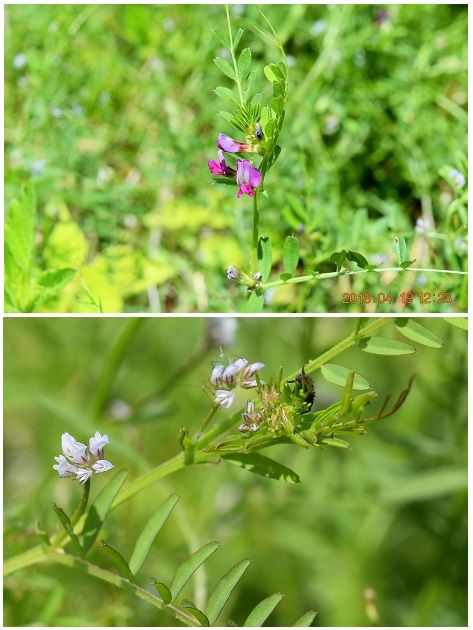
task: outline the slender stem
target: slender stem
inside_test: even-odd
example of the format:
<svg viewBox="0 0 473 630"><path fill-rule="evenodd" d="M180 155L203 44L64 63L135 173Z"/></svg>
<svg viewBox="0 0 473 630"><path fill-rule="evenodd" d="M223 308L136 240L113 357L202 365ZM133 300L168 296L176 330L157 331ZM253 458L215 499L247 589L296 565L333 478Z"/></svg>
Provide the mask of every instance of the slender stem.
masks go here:
<svg viewBox="0 0 473 630"><path fill-rule="evenodd" d="M235 75L235 78L238 90L240 102L243 107L245 104L239 75L237 62L235 56L231 26L228 5L225 5L230 45L230 51L233 63Z"/></svg>
<svg viewBox="0 0 473 630"><path fill-rule="evenodd" d="M201 432L205 429L209 422L214 416L218 410L220 406L220 404L219 403L215 403L211 408L206 416L203 420L199 428L199 432Z"/></svg>
<svg viewBox="0 0 473 630"><path fill-rule="evenodd" d="M90 491L90 478L84 485L82 499L75 512L71 518L71 522L72 526L76 525L80 518L84 512L88 502ZM54 548L60 546L67 536L67 534L62 528L51 540L51 544Z"/></svg>
<svg viewBox="0 0 473 630"><path fill-rule="evenodd" d="M301 276L288 279L289 280L279 280L266 283L260 285L260 288L264 290L284 285L285 284L295 284L313 281L323 280L337 277L370 273L399 272L406 271L428 273L436 273L460 275L468 275L468 272L452 270L424 268L411 268L394 267L390 268L379 268L368 270L365 269L352 271L330 272L321 274Z"/></svg>
<svg viewBox="0 0 473 630"><path fill-rule="evenodd" d="M251 274L253 275L258 272L258 254L259 232L259 206L258 208L259 194L256 190L253 200L253 225L252 242L251 265Z"/></svg>

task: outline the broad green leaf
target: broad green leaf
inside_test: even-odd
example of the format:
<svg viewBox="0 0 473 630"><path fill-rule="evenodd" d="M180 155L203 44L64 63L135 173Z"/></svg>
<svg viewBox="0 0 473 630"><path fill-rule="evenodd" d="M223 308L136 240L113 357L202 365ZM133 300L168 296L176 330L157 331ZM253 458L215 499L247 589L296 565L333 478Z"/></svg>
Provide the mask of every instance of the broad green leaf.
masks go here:
<svg viewBox="0 0 473 630"><path fill-rule="evenodd" d="M427 328L413 319L409 318L399 318L395 320L395 325L398 331L405 336L405 337L429 347L438 348L444 347L444 342Z"/></svg>
<svg viewBox="0 0 473 630"><path fill-rule="evenodd" d="M193 615L200 625L204 627L209 627L210 623L206 615L199 609L190 601L185 599L181 603L182 607L189 613Z"/></svg>
<svg viewBox="0 0 473 630"><path fill-rule="evenodd" d="M251 62L252 57L250 48L246 48L241 51L238 60L238 64L237 64L239 75L244 79L246 78Z"/></svg>
<svg viewBox="0 0 473 630"><path fill-rule="evenodd" d="M415 348L409 345L392 339L379 336L374 337L369 337L361 340L359 343L360 348L366 352L374 354L385 355L400 355L409 354L415 352Z"/></svg>
<svg viewBox="0 0 473 630"><path fill-rule="evenodd" d="M355 262L358 266L359 267L363 269L367 267L369 264L367 259L361 254L360 253L349 250L346 255L346 258L350 261Z"/></svg>
<svg viewBox="0 0 473 630"><path fill-rule="evenodd" d="M165 604L167 605L171 603L172 597L171 593L169 589L164 583L160 582L158 582L154 580L153 583L154 588L156 589L159 595Z"/></svg>
<svg viewBox="0 0 473 630"><path fill-rule="evenodd" d="M438 468L399 478L393 483L384 489L381 496L382 500L388 503L407 503L416 501L429 500L467 490L467 473L466 469L459 467L451 468Z"/></svg>
<svg viewBox="0 0 473 630"><path fill-rule="evenodd" d="M463 317L444 317L443 319L449 323L450 324L463 330L468 331L468 322L467 318Z"/></svg>
<svg viewBox="0 0 473 630"><path fill-rule="evenodd" d="M272 246L269 236L259 238L258 249L258 258L260 261L260 270L262 274L262 278L263 282L266 282L270 274L272 265Z"/></svg>
<svg viewBox="0 0 473 630"><path fill-rule="evenodd" d="M225 59L221 57L218 57L214 59L214 61L215 65L227 76L233 80L235 80L235 71Z"/></svg>
<svg viewBox="0 0 473 630"><path fill-rule="evenodd" d="M220 86L219 86L213 91L220 97L231 101L237 104L239 103L238 97L236 95L233 91L227 88Z"/></svg>
<svg viewBox="0 0 473 630"><path fill-rule="evenodd" d="M407 250L405 238L403 236L399 237L395 236L393 240L393 251L397 258L399 266L401 266L401 263L406 260L406 254Z"/></svg>
<svg viewBox="0 0 473 630"><path fill-rule="evenodd" d="M251 453L233 453L222 455L222 459L227 461L244 469L267 478L271 478L285 481L289 483L300 483L300 478L296 473L284 465L258 453L253 452Z"/></svg>
<svg viewBox="0 0 473 630"><path fill-rule="evenodd" d="M196 570L217 550L220 545L219 541L212 541L196 551L178 568L170 586L170 590L172 594L172 601L174 602L187 582Z"/></svg>
<svg viewBox="0 0 473 630"><path fill-rule="evenodd" d="M100 549L104 551L115 565L123 576L130 581L133 581L133 575L130 569L128 564L122 554L117 550L113 547L102 540L99 544Z"/></svg>
<svg viewBox="0 0 473 630"><path fill-rule="evenodd" d="M164 501L158 508L155 514L150 518L136 542L129 564L131 572L136 575L146 558L153 542L156 536L168 518L180 498L173 494Z"/></svg>
<svg viewBox="0 0 473 630"><path fill-rule="evenodd" d="M240 28L239 28L237 32L233 41L233 46L234 52L237 48L239 43L244 32L244 29Z"/></svg>
<svg viewBox="0 0 473 630"><path fill-rule="evenodd" d="M350 370L343 366L329 363L322 366L321 371L324 378L329 382L340 386L345 387L347 379L350 373ZM366 379L355 372L355 377L353 385L353 389L358 390L365 390L370 389L370 384Z"/></svg>
<svg viewBox="0 0 473 630"><path fill-rule="evenodd" d="M83 547L85 552L89 550L93 544L106 518L114 500L121 488L126 478L127 474L127 470L121 470L113 478L100 492L97 496L94 502L88 509L82 534Z"/></svg>
<svg viewBox="0 0 473 630"><path fill-rule="evenodd" d="M314 620L317 614L317 612L313 611L309 611L305 613L300 617L300 618L296 620L292 627L310 627Z"/></svg>
<svg viewBox="0 0 473 630"><path fill-rule="evenodd" d="M252 291L247 301L245 311L248 312L260 312L263 310L264 302L264 296L262 292Z"/></svg>
<svg viewBox="0 0 473 630"><path fill-rule="evenodd" d="M299 259L299 243L297 238L293 236L288 236L285 240L283 247L282 257L284 269L285 272L293 275L295 273Z"/></svg>
<svg viewBox="0 0 473 630"><path fill-rule="evenodd" d="M5 230L5 241L16 264L25 272L29 271L33 259L36 206L35 196L33 187L30 183L24 190L18 199L12 201L9 211L6 217Z"/></svg>
<svg viewBox="0 0 473 630"><path fill-rule="evenodd" d="M280 593L276 593L263 600L251 611L243 625L245 627L259 627L263 624L279 603L284 596Z"/></svg>
<svg viewBox="0 0 473 630"><path fill-rule="evenodd" d="M79 541L77 536L74 532L72 524L68 516L60 507L53 503L53 509L60 522L68 536L76 552L82 558L84 554L84 551Z"/></svg>
<svg viewBox="0 0 473 630"><path fill-rule="evenodd" d="M217 584L209 598L207 606L206 614L210 624L213 624L224 607L230 596L234 588L245 572L251 563L251 561L247 559L239 562L228 571Z"/></svg>

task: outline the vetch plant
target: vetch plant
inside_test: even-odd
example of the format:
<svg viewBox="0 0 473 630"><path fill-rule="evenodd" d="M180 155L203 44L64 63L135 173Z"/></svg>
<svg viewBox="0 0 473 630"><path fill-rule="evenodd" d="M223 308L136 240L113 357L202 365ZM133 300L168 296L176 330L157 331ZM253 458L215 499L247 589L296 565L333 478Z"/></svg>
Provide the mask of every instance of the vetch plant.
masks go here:
<svg viewBox="0 0 473 630"><path fill-rule="evenodd" d="M265 301L265 291L289 284L313 283L342 276L356 276L362 274L378 274L388 272L410 272L467 275L466 271L455 269L415 267L416 258L409 258L405 237L401 235L395 235L385 242L385 249L389 251L391 242L396 266L384 267L379 264L372 264L363 254L348 248L316 256L323 270L309 269L303 274L297 273L304 263L299 241L293 234L286 237L282 250L282 268L277 279L269 280L273 266L273 249L269 236L261 234L260 226L262 198L272 199L265 180L268 173L282 152L279 140L288 105L288 58L274 28L266 16L260 12L271 32L263 32L257 25L253 25L264 39L279 51L281 59L264 67L264 75L271 85L273 95L263 103L263 93L256 90L257 71L252 69L252 54L250 48L238 49L245 31L240 28L233 34L228 7L226 5L227 33L215 32L221 43L228 52L231 63L221 56L214 59L216 65L226 77L234 83L234 90L221 86L215 87L215 93L226 102L228 111L221 111L220 116L244 138L234 138L221 131L217 136L218 160L212 159L208 161L209 170L217 184L225 184L237 187L236 196L240 203L246 203L249 196L253 202L253 224L251 242L251 258L248 270L229 266L226 273L229 280L234 280L246 287L248 295L247 310L251 312L262 311ZM455 169L445 169L445 177L452 182L455 190L459 193L465 184L465 176ZM327 266L334 271L324 271ZM283 154L285 160L291 159ZM308 252L307 259L313 255Z"/></svg>
<svg viewBox="0 0 473 630"><path fill-rule="evenodd" d="M381 318L357 321L351 333L285 377L283 365L275 374L266 374L267 369L261 361L251 363L245 358L227 358L222 354L216 358L201 388L211 396L208 412L200 422L189 414L189 423L181 428L178 437L180 449L174 456L127 483L127 470L119 470L89 503L89 490L93 476L109 470L113 465L103 457L110 438L96 431L86 445L65 432L62 437L62 455L57 456L54 470L62 477L70 477L83 483L84 493L76 512L70 516L60 507L52 505L60 524L59 532L51 533L36 529L42 543L4 561L5 576L38 563L58 563L101 580L135 596L189 626L207 626L216 624L232 591L243 577L250 564L249 558L239 561L215 584L209 597L198 605L186 592L186 586L192 576L219 548L220 542L213 540L193 551L176 570L170 581L140 571L156 537L176 506L179 497L172 493L163 503L155 505L127 557L109 540L99 539L105 520L111 519L114 508L135 498L146 488L179 470L195 465L207 465L210 474L216 475L216 466L232 465L270 480L292 484L303 482L298 473L279 460L260 453L264 448L285 445L329 453L331 449L346 451L352 448L348 437L365 435L368 427L392 416L407 400L413 380L391 402L388 394L380 406L373 406L378 395L364 376L351 367L335 362L338 357L350 349L379 356L382 362L411 354L423 346L440 350L445 343L427 327L412 319ZM137 327L135 319L132 328L126 326L105 362L103 381L99 379L100 401L106 400L120 366L120 360ZM243 625L262 625L281 600L282 594L276 593L267 597L249 613ZM338 399L328 406L319 403L318 392L322 378L342 388ZM247 394L246 404L232 414L229 409L238 389ZM312 623L316 612L310 611L297 620L294 625L307 626ZM103 553L117 570L102 566L100 555L90 559L92 549ZM465 325L460 320L447 320L454 325ZM186 364L179 368L180 375L186 371ZM71 492L76 490L75 484L70 484ZM390 332L380 335L381 328Z"/></svg>

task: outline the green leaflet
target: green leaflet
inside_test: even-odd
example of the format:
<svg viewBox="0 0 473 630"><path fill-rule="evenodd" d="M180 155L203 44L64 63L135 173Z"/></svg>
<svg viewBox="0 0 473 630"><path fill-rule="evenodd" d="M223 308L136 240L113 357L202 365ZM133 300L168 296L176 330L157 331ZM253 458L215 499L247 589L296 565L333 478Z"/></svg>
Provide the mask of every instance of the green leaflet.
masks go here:
<svg viewBox="0 0 473 630"><path fill-rule="evenodd" d="M67 514L60 507L53 503L53 509L60 522L67 534L70 539L73 546L76 552L80 557L84 557L84 551L79 541L77 536L74 532L72 524Z"/></svg>
<svg viewBox="0 0 473 630"><path fill-rule="evenodd" d="M122 554L116 549L107 543L103 539L99 545L99 546L108 556L119 570L123 577L124 577L130 581L133 581L133 575L130 569L128 564Z"/></svg>
<svg viewBox="0 0 473 630"><path fill-rule="evenodd" d="M214 623L228 600L234 588L245 572L251 563L251 561L247 559L240 561L227 572L216 585L208 601L206 614L210 624Z"/></svg>
<svg viewBox="0 0 473 630"><path fill-rule="evenodd" d="M172 597L171 593L168 587L163 583L155 581L153 581L153 585L154 587L165 604L167 605L171 603Z"/></svg>
<svg viewBox="0 0 473 630"><path fill-rule="evenodd" d="M413 319L407 318L399 318L395 320L395 325L398 331L407 338L429 347L436 348L444 347L444 342L427 328Z"/></svg>
<svg viewBox="0 0 473 630"><path fill-rule="evenodd" d="M121 469L113 478L100 492L94 502L88 509L84 527L81 535L85 554L91 548L107 516L113 502L124 482L127 475L127 471Z"/></svg>
<svg viewBox="0 0 473 630"><path fill-rule="evenodd" d="M244 79L246 78L251 62L252 56L250 48L246 48L241 51L239 56L237 66L239 75Z"/></svg>
<svg viewBox="0 0 473 630"><path fill-rule="evenodd" d="M250 295L246 304L245 312L261 312L263 308L264 304L264 296L262 292L252 291Z"/></svg>
<svg viewBox="0 0 473 630"><path fill-rule="evenodd" d="M170 586L170 590L172 594L172 601L174 602L187 582L196 570L217 550L220 545L219 541L212 541L196 551L187 558L187 560L178 568Z"/></svg>
<svg viewBox="0 0 473 630"><path fill-rule="evenodd" d="M269 478L285 481L289 483L300 483L300 478L296 473L284 465L258 453L253 452L251 453L231 453L222 455L222 459L256 474Z"/></svg>
<svg viewBox="0 0 473 630"><path fill-rule="evenodd" d="M298 619L296 621L293 625L292 627L310 627L313 622L317 614L317 612L313 611L309 611L304 614Z"/></svg>
<svg viewBox="0 0 473 630"><path fill-rule="evenodd" d="M150 518L136 542L129 564L131 572L136 575L146 558L156 536L168 518L180 498L173 494L164 501L158 508L155 514Z"/></svg>
<svg viewBox="0 0 473 630"><path fill-rule="evenodd" d="M463 330L468 331L468 322L467 318L463 317L444 317L443 319L449 323L450 324Z"/></svg>
<svg viewBox="0 0 473 630"><path fill-rule="evenodd" d="M258 258L261 262L260 263L260 269L262 276L262 281L266 282L270 274L272 265L272 245L269 237L268 236L264 237L260 237L258 245Z"/></svg>
<svg viewBox="0 0 473 630"><path fill-rule="evenodd" d="M324 379L333 384L345 387L350 370L343 366L335 364L327 363L321 367L321 372ZM355 376L353 384L353 389L358 390L366 390L370 389L370 384L366 379L355 372Z"/></svg>
<svg viewBox="0 0 473 630"><path fill-rule="evenodd" d="M369 337L362 339L359 343L360 348L366 352L376 354L389 356L409 354L416 352L415 348L407 344L383 337L378 336L376 337Z"/></svg>
<svg viewBox="0 0 473 630"><path fill-rule="evenodd" d="M230 65L225 59L221 57L218 57L213 60L215 64L221 71L225 75L233 80L237 79L236 78L234 69L230 66Z"/></svg>
<svg viewBox="0 0 473 630"><path fill-rule="evenodd" d="M186 599L181 602L182 607L186 610L186 612L190 613L194 616L201 626L205 627L209 627L210 623L206 615L199 609L189 600Z"/></svg>
<svg viewBox="0 0 473 630"><path fill-rule="evenodd" d="M283 247L282 258L283 259L284 271L292 275L295 273L299 259L299 243L297 238L293 236L288 236L285 240Z"/></svg>
<svg viewBox="0 0 473 630"><path fill-rule="evenodd" d="M34 248L34 238L36 206L35 196L33 187L30 183L24 190L19 198L12 201L9 211L6 218L5 229L5 241L12 256L18 267L28 273L31 266Z"/></svg>
<svg viewBox="0 0 473 630"><path fill-rule="evenodd" d="M406 260L406 254L407 250L405 238L403 236L399 237L395 236L393 240L393 251L397 258L399 266Z"/></svg>
<svg viewBox="0 0 473 630"><path fill-rule="evenodd" d="M258 603L248 616L243 626L246 627L259 627L263 624L279 603L284 596L280 593L275 593Z"/></svg>

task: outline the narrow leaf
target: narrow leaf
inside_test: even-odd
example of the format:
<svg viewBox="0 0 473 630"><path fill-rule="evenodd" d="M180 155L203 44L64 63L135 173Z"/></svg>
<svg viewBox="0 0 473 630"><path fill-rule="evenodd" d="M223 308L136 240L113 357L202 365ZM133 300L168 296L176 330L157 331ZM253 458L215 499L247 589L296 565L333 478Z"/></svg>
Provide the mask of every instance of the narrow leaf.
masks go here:
<svg viewBox="0 0 473 630"><path fill-rule="evenodd" d="M237 104L239 103L238 98L233 91L227 88L221 86L217 86L214 91L221 98L229 100Z"/></svg>
<svg viewBox="0 0 473 630"><path fill-rule="evenodd" d="M347 379L350 373L350 370L343 366L328 363L322 366L321 370L323 378L333 384L345 387ZM353 389L358 390L365 390L370 389L370 384L366 379L355 372L355 377L353 385Z"/></svg>
<svg viewBox="0 0 473 630"><path fill-rule="evenodd" d="M293 275L295 273L299 259L299 243L297 238L293 236L288 236L285 240L283 247L282 258L283 259L284 271Z"/></svg>
<svg viewBox="0 0 473 630"><path fill-rule="evenodd" d="M317 612L313 611L309 611L304 614L294 623L292 627L310 627L314 620L317 614Z"/></svg>
<svg viewBox="0 0 473 630"><path fill-rule="evenodd" d="M251 63L251 59L252 57L250 48L246 48L241 51L238 60L238 64L237 64L239 75L245 79L248 73L249 68Z"/></svg>
<svg viewBox="0 0 473 630"><path fill-rule="evenodd" d="M244 627L259 627L263 624L279 603L284 596L280 593L276 593L263 600L258 604L255 607L248 616L244 624Z"/></svg>
<svg viewBox="0 0 473 630"><path fill-rule="evenodd" d="M255 312L255 313L263 311L264 301L264 296L262 292L252 291L248 299L245 310L247 312Z"/></svg>
<svg viewBox="0 0 473 630"><path fill-rule="evenodd" d="M289 483L300 483L300 478L296 473L284 465L258 453L254 452L250 453L231 453L222 455L222 459L249 471L267 478L271 478L288 482Z"/></svg>
<svg viewBox="0 0 473 630"><path fill-rule="evenodd" d="M350 444L346 441L339 438L331 437L326 437L322 439L321 438L320 443L323 444L336 448L349 449L351 448Z"/></svg>
<svg viewBox="0 0 473 630"><path fill-rule="evenodd" d="M393 240L393 251L397 258L399 266L401 266L401 263L406 260L406 254L407 250L405 238L403 236L399 237L395 236Z"/></svg>
<svg viewBox="0 0 473 630"><path fill-rule="evenodd" d="M180 498L177 495L173 494L164 501L159 507L156 512L149 520L137 540L129 563L131 572L136 575L146 558L153 542L156 536L168 518Z"/></svg>
<svg viewBox="0 0 473 630"><path fill-rule="evenodd" d="M122 486L127 476L127 471L121 470L115 476L100 492L92 505L88 509L83 531L81 536L85 553L90 549L96 539L114 500Z"/></svg>
<svg viewBox="0 0 473 630"><path fill-rule="evenodd" d="M366 352L374 354L385 355L400 355L409 354L415 352L415 348L407 344L383 337L378 336L376 337L369 337L361 340L359 343L360 348Z"/></svg>
<svg viewBox="0 0 473 630"><path fill-rule="evenodd" d="M113 547L102 540L98 546L105 552L115 565L123 576L128 580L133 581L133 575L130 569L128 564L122 554L117 550Z"/></svg>
<svg viewBox="0 0 473 630"><path fill-rule="evenodd" d="M72 524L67 514L58 506L54 503L52 507L61 524L69 537L74 548L80 557L83 557L84 553L82 546L81 546L77 536L74 532Z"/></svg>
<svg viewBox="0 0 473 630"><path fill-rule="evenodd" d="M192 602L188 600L183 600L181 604L184 609L189 613L193 615L200 625L204 627L209 627L210 623L206 615L199 609Z"/></svg>
<svg viewBox="0 0 473 630"><path fill-rule="evenodd" d="M172 594L172 601L175 601L184 586L196 570L217 550L220 545L219 541L212 541L196 551L178 568L170 586L170 590Z"/></svg>
<svg viewBox="0 0 473 630"><path fill-rule="evenodd" d="M171 591L169 589L164 583L160 582L158 582L154 580L153 583L154 588L156 589L160 597L166 605L170 604L172 599Z"/></svg>
<svg viewBox="0 0 473 630"><path fill-rule="evenodd" d="M262 274L262 278L263 282L266 282L270 274L272 265L272 246L269 236L259 238L258 249L258 258L260 261L260 265L259 267Z"/></svg>
<svg viewBox="0 0 473 630"><path fill-rule="evenodd" d="M367 267L369 264L367 259L361 254L360 253L349 250L346 255L346 258L350 261L355 262L359 267L363 269Z"/></svg>
<svg viewBox="0 0 473 630"><path fill-rule="evenodd" d="M233 80L235 80L235 74L234 70L230 65L225 59L221 57L218 57L214 59L214 61L215 65L227 76Z"/></svg>
<svg viewBox="0 0 473 630"><path fill-rule="evenodd" d="M468 322L467 318L463 317L444 317L443 319L449 323L450 324L463 330L468 331Z"/></svg>
<svg viewBox="0 0 473 630"><path fill-rule="evenodd" d="M438 348L444 347L444 342L432 332L428 329L413 319L407 318L400 318L395 320L395 325L397 329L401 334L410 339L429 347Z"/></svg>
<svg viewBox="0 0 473 630"><path fill-rule="evenodd" d="M34 238L36 206L34 190L31 184L25 188L20 197L11 203L6 219L5 230L5 241L17 265L24 271L28 271L32 261L34 246Z"/></svg>
<svg viewBox="0 0 473 630"><path fill-rule="evenodd" d="M240 28L239 28L237 32L233 41L233 50L235 51L237 48L242 36L244 32L244 29Z"/></svg>
<svg viewBox="0 0 473 630"><path fill-rule="evenodd" d="M251 563L251 561L247 559L240 561L229 570L216 585L208 601L206 614L210 624L213 624L224 607L230 596L234 588L245 572Z"/></svg>

